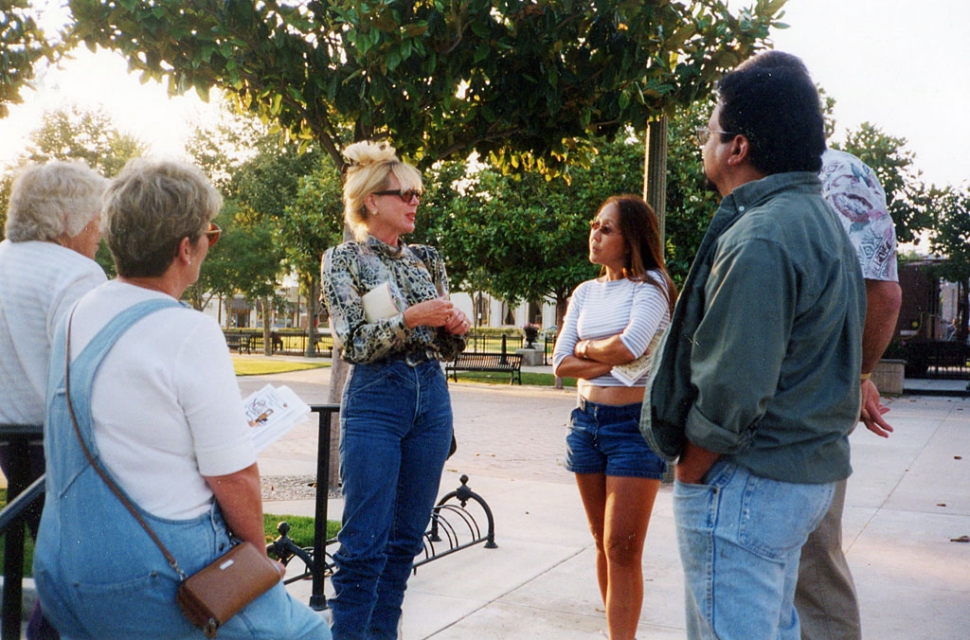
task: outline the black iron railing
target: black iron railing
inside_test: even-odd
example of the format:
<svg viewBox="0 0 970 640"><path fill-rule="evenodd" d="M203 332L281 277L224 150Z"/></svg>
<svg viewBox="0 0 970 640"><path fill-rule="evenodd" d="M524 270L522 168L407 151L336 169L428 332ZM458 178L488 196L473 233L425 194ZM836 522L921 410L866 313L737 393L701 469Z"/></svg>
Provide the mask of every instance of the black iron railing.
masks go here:
<svg viewBox="0 0 970 640"><path fill-rule="evenodd" d="M332 417L339 412L339 404L311 405L311 410L318 414L318 449L314 543L312 547L301 548L288 537L289 525L285 521L278 525L279 538L267 545L267 550L288 565L293 558L300 558L305 571L287 576L286 583L311 578L312 582L309 605L316 610L327 609L324 587L325 579L332 575L335 567L327 547L337 542L336 538L327 539L330 451ZM493 516L487 502L467 486L468 476L462 475L459 488L442 497L432 510L429 528L425 534L423 555L414 562L414 569L440 558L482 543L485 548L496 548ZM483 532L475 514L485 518L486 528ZM468 509L473 505L474 511Z"/></svg>

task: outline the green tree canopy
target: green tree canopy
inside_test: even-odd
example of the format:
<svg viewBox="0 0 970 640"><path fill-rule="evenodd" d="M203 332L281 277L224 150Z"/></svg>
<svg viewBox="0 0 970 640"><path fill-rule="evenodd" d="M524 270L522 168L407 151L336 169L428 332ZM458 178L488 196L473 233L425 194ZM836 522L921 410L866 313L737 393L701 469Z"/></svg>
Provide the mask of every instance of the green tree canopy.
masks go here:
<svg viewBox="0 0 970 640"><path fill-rule="evenodd" d="M53 160L82 161L106 177L116 176L130 158L142 156L147 149L146 145L133 136L120 132L103 109L88 109L74 105L49 111L43 114L41 126L28 134L28 147L0 177L0 238L5 221L13 179L17 170L28 164L43 164ZM114 274L114 264L103 242L96 259L110 276Z"/></svg>
<svg viewBox="0 0 970 640"><path fill-rule="evenodd" d="M523 300L538 301L551 296L556 302L559 317L565 310L565 303L575 286L596 274L588 259L589 223L606 197L622 193L640 193L642 189L643 150L640 142L631 137L603 144L589 167L570 166L563 175L548 179L535 170L508 177L491 164L468 175L449 165L438 167L431 174L433 187L419 212L420 228L416 229L414 241L426 241L440 248L446 259L453 289L474 293L482 290L513 304Z"/></svg>
<svg viewBox="0 0 970 640"><path fill-rule="evenodd" d="M118 174L130 158L143 156L148 146L132 135L119 131L107 113L100 107L92 109L72 105L48 111L43 114L41 126L29 134L29 141L22 161L41 164L54 160L81 160L106 177L111 178Z"/></svg>
<svg viewBox="0 0 970 640"><path fill-rule="evenodd" d="M440 159L463 159L475 150L504 169L517 165L556 170L588 148L582 141L621 132L630 122L642 126L650 116L708 93L715 77L758 50L776 21L786 0L755 0L753 7L732 14L722 0L643 2L639 0L472 0L456 3L443 0L376 0L366 3L343 0L317 0L301 3L206 0L187 5L179 0L71 0L75 37L93 48L98 45L123 52L131 68L152 79L166 78L173 94L194 88L204 96L218 86L263 119L276 123L297 139L318 141L339 166L340 127L351 125L355 138L390 137L402 152L427 166Z"/></svg>

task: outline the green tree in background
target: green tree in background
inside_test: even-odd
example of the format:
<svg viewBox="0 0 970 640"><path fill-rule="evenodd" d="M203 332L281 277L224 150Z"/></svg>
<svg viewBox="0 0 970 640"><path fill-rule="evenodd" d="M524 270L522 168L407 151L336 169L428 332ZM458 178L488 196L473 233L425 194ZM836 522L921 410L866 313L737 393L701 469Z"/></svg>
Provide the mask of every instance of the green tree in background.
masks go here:
<svg viewBox="0 0 970 640"><path fill-rule="evenodd" d="M287 207L285 214L279 221L280 236L283 241L286 262L298 275L301 287L307 300L308 336L306 356L316 355L317 318L320 314L320 264L323 251L341 241L344 227L343 216L342 186L337 173L327 157L316 172L301 178L295 197Z"/></svg>
<svg viewBox="0 0 970 640"><path fill-rule="evenodd" d="M468 175L455 167L441 166L431 173L433 188L420 211L423 226L414 234L441 249L448 265L452 288L474 294L484 291L513 305L524 300L535 302L551 296L557 304L557 323L561 320L567 300L575 286L597 273L588 260L588 225L602 201L613 194L642 192L642 145L632 137L603 144L589 167L571 166L558 177L544 176L534 169L511 177L490 163Z"/></svg>
<svg viewBox="0 0 970 640"><path fill-rule="evenodd" d="M130 158L143 156L147 150L147 145L131 135L121 132L114 125L109 115L101 108L90 109L74 105L49 111L43 114L41 126L30 133L28 145L22 157L23 162L43 164L52 160L80 160L106 177L111 178L118 174Z"/></svg>
<svg viewBox="0 0 970 640"><path fill-rule="evenodd" d="M38 13L34 3L27 0L0 0L0 118L6 117L9 112L9 105L23 103L21 92L33 80L35 65L40 61L46 59L52 62L59 58L61 51L60 44L50 38L37 23Z"/></svg>

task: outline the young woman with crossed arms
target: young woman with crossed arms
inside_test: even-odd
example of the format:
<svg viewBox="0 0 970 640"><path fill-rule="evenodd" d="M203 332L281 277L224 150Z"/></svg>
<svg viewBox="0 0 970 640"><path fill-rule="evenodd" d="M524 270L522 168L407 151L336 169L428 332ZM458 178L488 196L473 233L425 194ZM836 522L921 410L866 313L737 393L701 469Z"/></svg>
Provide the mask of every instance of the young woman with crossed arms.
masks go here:
<svg viewBox="0 0 970 640"><path fill-rule="evenodd" d="M614 366L628 363L649 352L651 345L668 324L677 293L664 265L656 217L651 208L639 197L626 195L607 199L592 222L589 240L589 260L602 267L599 278L581 283L573 293L554 352L554 369L557 376L578 378L578 407L572 411L567 442L566 469L574 472L597 549L596 570L611 640L632 640L635 636L643 600L642 551L649 520L666 465L647 445L638 428L646 380L646 373L629 386L611 374Z"/></svg>

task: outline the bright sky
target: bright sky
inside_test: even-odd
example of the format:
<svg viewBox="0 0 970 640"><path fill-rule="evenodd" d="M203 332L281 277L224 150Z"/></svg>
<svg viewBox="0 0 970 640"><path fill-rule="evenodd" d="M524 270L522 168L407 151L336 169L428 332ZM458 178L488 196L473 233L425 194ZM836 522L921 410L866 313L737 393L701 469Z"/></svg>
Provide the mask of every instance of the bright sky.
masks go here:
<svg viewBox="0 0 970 640"><path fill-rule="evenodd" d="M970 102L970 40L965 31L970 19L970 1L958 0L788 0L783 21L791 28L774 33L775 48L802 57L817 84L836 100L836 139L840 139L846 128L854 129L866 120L880 127L887 134L908 139L907 148L916 153L915 165L928 183L963 185L970 179L970 128L966 116ZM749 0L732 0L732 4L749 5Z"/></svg>
<svg viewBox="0 0 970 640"><path fill-rule="evenodd" d="M836 137L868 120L891 135L906 138L926 181L941 184L963 185L970 177L970 129L966 117L970 87L970 40L964 32L970 21L970 0L824 0L789 0L784 20L791 28L773 34L774 47L802 57L817 83L836 101ZM152 82L142 85L137 75L127 75L125 62L115 54L101 52L96 56L80 48L62 70L47 70L39 92L24 91L25 105L11 105L11 116L0 121L0 162L11 161L24 146L26 133L40 125L42 111L75 103L89 107L103 105L119 128L148 142L156 155L179 155L193 122L212 118L213 108L192 95L169 99L163 86ZM752 0L731 0L731 7L752 5Z"/></svg>

